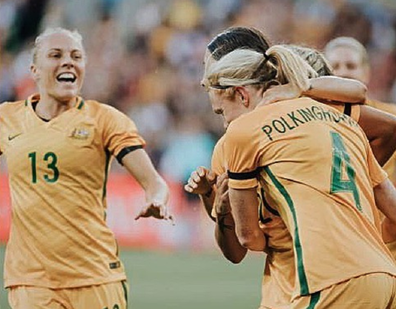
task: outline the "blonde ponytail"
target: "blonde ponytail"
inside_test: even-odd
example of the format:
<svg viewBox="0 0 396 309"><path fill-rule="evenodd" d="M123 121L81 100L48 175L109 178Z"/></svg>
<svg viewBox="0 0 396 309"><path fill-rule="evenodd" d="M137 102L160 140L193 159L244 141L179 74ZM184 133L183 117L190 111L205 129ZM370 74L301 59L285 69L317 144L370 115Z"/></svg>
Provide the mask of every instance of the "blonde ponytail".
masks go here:
<svg viewBox="0 0 396 309"><path fill-rule="evenodd" d="M292 84L296 86L300 89L304 91L308 89L310 84L309 82L309 78L313 78L319 76L308 63L289 49L280 45L276 45L268 49L267 54L270 60L274 59L274 61L268 61L275 66L277 70L277 74L275 78L277 80L282 84L288 83Z"/></svg>

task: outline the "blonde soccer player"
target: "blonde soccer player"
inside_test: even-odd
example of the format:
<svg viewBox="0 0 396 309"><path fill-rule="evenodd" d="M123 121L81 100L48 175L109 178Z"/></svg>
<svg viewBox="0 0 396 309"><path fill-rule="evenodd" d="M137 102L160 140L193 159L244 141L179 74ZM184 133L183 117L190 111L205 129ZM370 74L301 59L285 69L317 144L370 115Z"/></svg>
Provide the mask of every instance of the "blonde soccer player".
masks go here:
<svg viewBox="0 0 396 309"><path fill-rule="evenodd" d="M277 211L266 202L264 190L258 188L257 193L259 197L259 225L267 239L266 250L267 256L263 279L261 308L287 308L290 302L294 284L294 259L291 237ZM212 172L200 166L191 176L185 188L189 192L199 194L209 214L216 222L216 239L225 257L234 263L238 263L246 256L247 249L240 245L235 234L235 224L229 204L228 193L228 177L223 173L227 170L224 164L224 135L216 145L212 159ZM267 40L261 32L255 29L242 27L235 27L226 30L214 38L208 46L208 53L218 60L231 51L240 47L256 50L262 53L266 51L269 47ZM354 83L349 80L329 77L310 80L311 85L315 86L305 93L317 97L324 97L328 100L346 100L352 102L363 101L365 91L359 83ZM322 55L315 50L294 46L286 46L304 58L315 70L319 76L331 75L331 71ZM302 90L286 85L273 88L263 94L266 102L279 98L301 96ZM388 121L381 131L367 131L371 138L380 138L387 140L388 136L382 133L394 132L394 121ZM364 105L361 112L362 117L376 121L386 119L386 115L376 116ZM360 106L351 106L350 111L355 118L359 116ZM340 102L335 106L343 112L345 104ZM377 156L386 159L386 153L382 153ZM216 186L213 185L217 176Z"/></svg>
<svg viewBox="0 0 396 309"><path fill-rule="evenodd" d="M0 104L0 152L5 156L8 167L12 207L12 224L5 256L4 286L9 290L9 301L12 309L41 308L106 308L119 309L127 307L127 282L123 264L119 258L117 245L114 235L106 223L106 182L110 162L113 156L123 165L145 190L146 202L137 218L150 216L161 219L170 219L167 207L169 191L167 185L155 169L143 148L145 144L134 123L126 116L112 107L93 100L87 100L79 96L84 79L87 56L83 47L81 34L60 28L48 29L38 36L35 42L31 72L39 92L22 101Z"/></svg>
<svg viewBox="0 0 396 309"><path fill-rule="evenodd" d="M371 301L385 308L391 300L394 289L394 263L382 241L374 222L372 185L375 185L376 199L390 217L394 216L394 211L389 211L381 202L381 193L388 184L367 146L363 146L366 141L356 123L348 117L343 116L332 109L308 99L301 99L293 105L291 101L267 107L261 107L252 111L260 98L260 93L268 81L284 83L280 62L276 55L277 49L271 49L266 55L246 50L232 52L217 62L206 57L207 85L214 110L222 113L227 121L232 121L225 138L227 164L229 177L231 207L235 221L238 240L243 246L253 250L264 250L266 240L258 227L257 217L256 176L269 182L259 182L268 194L268 202L277 209L292 235L296 257L297 273L295 292L292 299L292 308L306 307L321 308L334 301L338 308L364 308ZM378 246L373 250L368 250L364 258L356 262L351 255L343 255L343 262L350 260L342 274L338 273L327 263L315 266L313 255L313 248L305 244L312 232L311 226L318 226L314 231L319 235L327 230L323 212L335 215L345 215L346 227L353 234L330 240L332 244L344 241L355 245L356 252ZM315 194L304 194L305 189L311 193L309 186L305 186L298 181L284 182L283 177L278 179L279 168L286 167L284 172L288 179L298 178L300 168L308 168L307 172L301 174L302 180L311 182L312 188L322 189L328 182L327 177L317 181L329 170L322 167L310 170L308 166L324 162L308 151L314 149L323 156L323 149L317 148L318 142L307 148L298 143L321 132L316 140L335 144L338 151L332 156L331 151L324 157L331 164L334 155L336 165L329 171L336 169L332 181L334 191L322 195L329 199L319 203L314 203ZM357 159L357 166L367 172L364 176L353 172L349 168L350 158L346 152L342 139L344 135L343 130L353 133L357 138L354 145L367 161ZM366 288L358 290L364 295L355 292L353 297L347 295L349 289L361 288L362 281L378 281L382 281L390 293L386 296L372 289L373 295L368 295ZM260 169L242 168L241 173L237 172L239 165L263 163L262 156L270 161L268 165L275 169L275 173L264 164ZM245 135L243 131L255 128L255 114L259 119L261 124L258 137ZM314 127L327 129L336 125L340 135L334 134L326 135L324 131L315 130L310 135L306 130ZM315 253L320 255L329 249L323 241L326 237L320 237L313 241L320 250ZM265 127L266 114L272 115L285 110L291 112L274 119ZM339 163L346 163L349 181L343 182L343 176L337 168ZM267 145L265 152L244 154L252 147L260 149ZM298 187L301 194L290 195L288 189L293 189ZM361 180L369 189L358 192L355 186L360 190ZM334 207L339 201L336 197L341 198L346 207ZM308 209L317 204L321 206L317 213ZM362 276L357 279L351 275L354 271L362 272ZM289 134L296 135L292 142L287 143ZM300 230L305 235L301 239L297 223L302 223ZM333 261L337 256L323 254L324 259L331 257ZM348 286L339 283L345 280L341 276L347 277ZM356 213L356 209L365 212L366 217ZM362 238L356 231L360 227L360 232L368 236ZM299 201L305 196L313 199L303 202ZM294 197L297 201L296 208L291 203ZM292 108L303 118L298 118L293 112ZM308 221L297 222L300 216ZM337 225L337 219L327 223ZM250 187L236 187L240 183ZM249 61L253 62L252 67L246 66ZM322 272L317 272L319 266L324 268ZM378 276L365 273L378 272ZM240 150L236 155L234 160L233 153ZM321 274L327 280L320 280ZM294 145L293 155L289 154ZM354 175L359 179L355 184ZM340 194L345 189L345 197ZM268 113L258 115L259 111ZM310 110L318 111L317 115ZM239 140L234 144L234 138ZM282 204L275 205L275 201Z"/></svg>

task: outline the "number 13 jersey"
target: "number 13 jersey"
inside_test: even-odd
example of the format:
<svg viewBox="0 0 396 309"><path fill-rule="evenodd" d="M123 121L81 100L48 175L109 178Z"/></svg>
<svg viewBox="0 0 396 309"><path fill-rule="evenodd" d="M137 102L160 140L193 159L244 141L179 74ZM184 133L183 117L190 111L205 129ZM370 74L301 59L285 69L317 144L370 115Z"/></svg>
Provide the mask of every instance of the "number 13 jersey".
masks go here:
<svg viewBox="0 0 396 309"><path fill-rule="evenodd" d="M75 106L49 121L45 122L36 115L33 106L40 99L37 95L23 101L0 104L0 151L6 157L11 192L12 218L10 237L7 245L5 261L5 286L26 285L54 288L67 288L94 285L126 279L123 266L117 255L117 246L113 233L107 226L105 221L106 201L106 181L111 157L116 156L124 149L130 147L143 147L145 143L138 133L135 124L125 115L110 106L93 101L85 101L79 98Z"/></svg>

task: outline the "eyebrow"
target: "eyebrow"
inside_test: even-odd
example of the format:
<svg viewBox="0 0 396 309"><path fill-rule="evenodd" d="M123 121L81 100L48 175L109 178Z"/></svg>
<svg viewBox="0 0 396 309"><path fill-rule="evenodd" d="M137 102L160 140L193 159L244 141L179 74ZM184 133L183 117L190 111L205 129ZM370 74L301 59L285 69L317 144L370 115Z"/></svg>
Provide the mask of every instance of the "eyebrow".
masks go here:
<svg viewBox="0 0 396 309"><path fill-rule="evenodd" d="M52 48L48 50L50 51L48 52L55 51L62 51L62 49L60 48ZM82 52L82 50L78 49L74 49L71 51L72 53L77 52Z"/></svg>

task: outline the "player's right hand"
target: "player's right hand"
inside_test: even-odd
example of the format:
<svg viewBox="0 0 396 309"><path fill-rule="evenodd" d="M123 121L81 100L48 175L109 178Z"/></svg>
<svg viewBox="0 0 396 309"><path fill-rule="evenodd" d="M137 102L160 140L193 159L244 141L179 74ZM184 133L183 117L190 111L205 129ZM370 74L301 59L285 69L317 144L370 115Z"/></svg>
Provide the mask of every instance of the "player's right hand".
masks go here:
<svg viewBox="0 0 396 309"><path fill-rule="evenodd" d="M192 172L188 180L186 185L184 187L185 191L189 192L189 193L205 195L206 194L212 190L212 188L216 181L216 177L215 173L204 167L200 166L196 170Z"/></svg>

